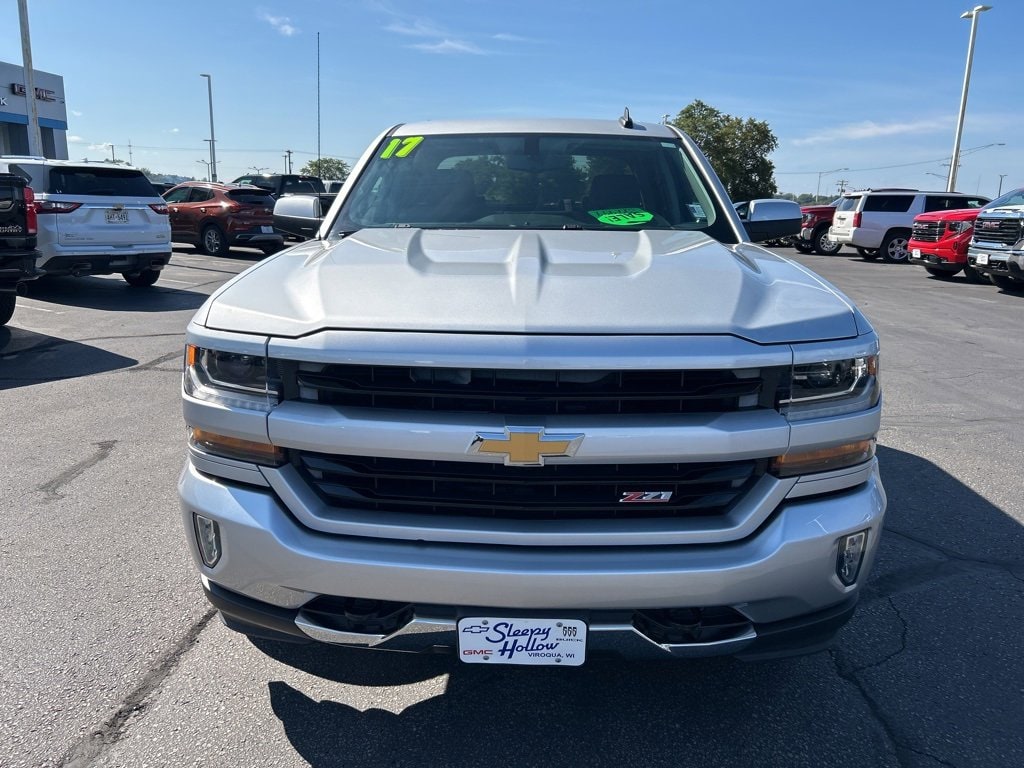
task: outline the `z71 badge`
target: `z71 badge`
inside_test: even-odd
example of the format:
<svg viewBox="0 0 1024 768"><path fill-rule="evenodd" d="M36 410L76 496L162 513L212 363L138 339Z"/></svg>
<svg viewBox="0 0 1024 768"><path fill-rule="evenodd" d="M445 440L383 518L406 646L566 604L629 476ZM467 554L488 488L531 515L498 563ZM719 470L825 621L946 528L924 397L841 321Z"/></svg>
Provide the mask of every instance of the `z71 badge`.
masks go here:
<svg viewBox="0 0 1024 768"><path fill-rule="evenodd" d="M619 500L619 503L658 503L667 502L671 500L673 492L669 491L664 491L642 492L624 492L622 496Z"/></svg>

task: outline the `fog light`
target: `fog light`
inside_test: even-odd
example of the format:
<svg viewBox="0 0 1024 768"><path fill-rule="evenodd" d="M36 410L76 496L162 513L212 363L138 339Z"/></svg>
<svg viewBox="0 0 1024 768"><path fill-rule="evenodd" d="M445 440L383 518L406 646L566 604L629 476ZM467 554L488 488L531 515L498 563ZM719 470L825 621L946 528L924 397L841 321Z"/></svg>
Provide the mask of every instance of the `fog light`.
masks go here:
<svg viewBox="0 0 1024 768"><path fill-rule="evenodd" d="M221 554L221 545L218 522L194 512L193 516L196 536L200 554L205 565L212 568L219 561Z"/></svg>
<svg viewBox="0 0 1024 768"><path fill-rule="evenodd" d="M868 530L855 533L840 538L836 570L838 578L846 587L854 584L858 576L866 547L866 542Z"/></svg>

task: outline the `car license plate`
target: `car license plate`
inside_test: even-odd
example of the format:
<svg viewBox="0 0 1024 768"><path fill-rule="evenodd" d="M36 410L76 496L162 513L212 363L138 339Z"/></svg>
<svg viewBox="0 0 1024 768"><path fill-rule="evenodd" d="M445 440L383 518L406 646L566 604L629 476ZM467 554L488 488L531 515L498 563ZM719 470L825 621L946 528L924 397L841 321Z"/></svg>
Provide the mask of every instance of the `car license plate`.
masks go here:
<svg viewBox="0 0 1024 768"><path fill-rule="evenodd" d="M127 210L107 209L105 213L107 223L119 224L124 223L128 223L129 219Z"/></svg>
<svg viewBox="0 0 1024 768"><path fill-rule="evenodd" d="M914 248L916 249L912 249L911 254L912 252L912 257L916 259L921 258L921 253L920 249Z"/></svg>
<svg viewBox="0 0 1024 768"><path fill-rule="evenodd" d="M459 658L464 662L498 664L580 666L585 662L587 626L584 621L563 619L534 619L487 617L460 618L457 626Z"/></svg>
<svg viewBox="0 0 1024 768"><path fill-rule="evenodd" d="M273 234L273 230L274 231L272 226L261 226L261 233L266 234Z"/></svg>
<svg viewBox="0 0 1024 768"><path fill-rule="evenodd" d="M980 253L976 255L976 264L983 265L989 265L989 254Z"/></svg>

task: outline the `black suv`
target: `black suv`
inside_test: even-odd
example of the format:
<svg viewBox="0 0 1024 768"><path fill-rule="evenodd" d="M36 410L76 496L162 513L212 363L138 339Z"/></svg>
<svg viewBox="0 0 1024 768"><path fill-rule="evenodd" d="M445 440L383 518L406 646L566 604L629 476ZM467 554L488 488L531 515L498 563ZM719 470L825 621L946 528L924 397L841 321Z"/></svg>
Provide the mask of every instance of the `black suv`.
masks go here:
<svg viewBox="0 0 1024 768"><path fill-rule="evenodd" d="M37 271L36 264L39 254L36 249L37 235L37 219L32 190L21 176L0 172L0 325L5 325L12 317L15 309L17 293L24 282L38 277L41 273Z"/></svg>

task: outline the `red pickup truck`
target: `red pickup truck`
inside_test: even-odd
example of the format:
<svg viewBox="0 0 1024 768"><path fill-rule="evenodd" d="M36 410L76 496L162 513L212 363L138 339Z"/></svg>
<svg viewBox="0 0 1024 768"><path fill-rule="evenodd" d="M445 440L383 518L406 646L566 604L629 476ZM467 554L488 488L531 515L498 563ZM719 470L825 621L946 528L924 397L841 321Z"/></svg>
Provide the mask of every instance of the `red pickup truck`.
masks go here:
<svg viewBox="0 0 1024 768"><path fill-rule="evenodd" d="M913 220L912 231L907 247L909 263L922 265L930 275L947 280L962 270L969 283L982 283L988 281L967 263L967 250L972 237L974 224L980 209L972 208L928 212L917 215Z"/></svg>
<svg viewBox="0 0 1024 768"><path fill-rule="evenodd" d="M834 255L841 250L842 245L829 239L828 234L838 200L826 205L801 206L802 218L800 233L794 237L792 241L795 248L802 253L808 254L814 252L823 255Z"/></svg>

